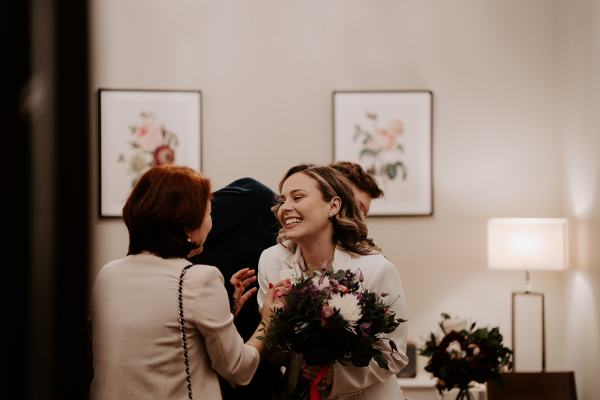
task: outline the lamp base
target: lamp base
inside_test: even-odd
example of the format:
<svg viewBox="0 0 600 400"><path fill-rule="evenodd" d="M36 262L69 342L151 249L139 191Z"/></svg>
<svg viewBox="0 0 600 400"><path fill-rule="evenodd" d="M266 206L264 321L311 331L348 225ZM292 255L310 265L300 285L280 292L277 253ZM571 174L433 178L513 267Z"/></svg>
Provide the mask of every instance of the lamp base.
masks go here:
<svg viewBox="0 0 600 400"><path fill-rule="evenodd" d="M516 291L512 292L511 305L511 336L513 352L513 370L516 370L517 366L517 351L516 343L517 345L516 332L516 303L518 297L536 297L540 299L541 305L541 370L542 372L546 371L546 345L545 322L545 303L544 294L540 292L533 292L528 290L526 291Z"/></svg>

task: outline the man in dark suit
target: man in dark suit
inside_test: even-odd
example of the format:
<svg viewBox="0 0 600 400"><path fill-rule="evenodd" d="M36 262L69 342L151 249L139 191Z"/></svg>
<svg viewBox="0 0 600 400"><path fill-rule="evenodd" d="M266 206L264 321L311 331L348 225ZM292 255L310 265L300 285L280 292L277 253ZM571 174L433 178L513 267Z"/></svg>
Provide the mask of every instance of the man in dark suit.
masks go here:
<svg viewBox="0 0 600 400"><path fill-rule="evenodd" d="M276 244L276 238L279 227L271 208L275 201L275 194L271 189L252 178L240 178L212 194L212 213L213 227L206 240L202 253L189 260L196 264L206 264L216 266L224 276L227 289L233 305L233 288L230 282L232 275L245 266L256 271L259 258L263 250ZM248 386L234 388L221 378L221 388L224 400L233 400L270 399L277 391L281 381L281 374L278 367L270 364L266 361L261 361L254 378ZM260 321L256 298L253 294L248 299L236 317L235 324L241 336L246 340L252 335ZM245 290L250 290L258 285L254 282Z"/></svg>

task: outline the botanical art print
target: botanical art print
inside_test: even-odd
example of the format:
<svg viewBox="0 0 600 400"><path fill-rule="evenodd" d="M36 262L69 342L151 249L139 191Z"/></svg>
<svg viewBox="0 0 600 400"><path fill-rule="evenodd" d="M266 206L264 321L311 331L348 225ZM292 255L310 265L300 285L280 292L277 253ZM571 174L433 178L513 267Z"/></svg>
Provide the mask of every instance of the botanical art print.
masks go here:
<svg viewBox="0 0 600 400"><path fill-rule="evenodd" d="M131 177L131 188L133 188L141 176L150 168L154 166L173 163L177 160L176 153L179 144L177 134L166 127L156 120L156 116L154 111L143 111L139 113L140 121L137 125L133 124L129 126L129 130L131 137L129 143L130 147L118 155L118 161L122 164L124 172Z"/></svg>
<svg viewBox="0 0 600 400"><path fill-rule="evenodd" d="M99 211L100 217L120 217L122 208L129 193L140 177L150 168L158 165L174 163L187 166L199 171L201 167L201 94L197 91L168 91L114 90L100 89L99 94L100 204Z"/></svg>
<svg viewBox="0 0 600 400"><path fill-rule="evenodd" d="M431 156L432 124L432 93L428 91L342 91L333 93L334 111L334 161L355 161L372 175L384 192L383 198L373 201L370 215L431 215L433 211L432 196Z"/></svg>

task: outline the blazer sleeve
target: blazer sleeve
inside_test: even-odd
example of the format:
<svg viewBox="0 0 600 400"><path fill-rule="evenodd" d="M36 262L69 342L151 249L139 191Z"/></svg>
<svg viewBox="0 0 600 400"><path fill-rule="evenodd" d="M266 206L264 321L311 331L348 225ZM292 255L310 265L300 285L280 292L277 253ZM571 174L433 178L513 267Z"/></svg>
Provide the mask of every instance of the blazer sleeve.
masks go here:
<svg viewBox="0 0 600 400"><path fill-rule="evenodd" d="M184 311L191 317L191 321L202 335L213 369L230 383L237 385L245 385L250 382L258 366L260 359L259 351L252 346L246 345L233 324L233 316L230 311L229 299L224 284L224 278L218 269L211 266L203 265L192 268L188 271L189 277L184 283L184 304L190 304Z"/></svg>
<svg viewBox="0 0 600 400"><path fill-rule="evenodd" d="M268 288L270 271L274 261L271 252L267 250L263 251L260 257L258 265L257 279L259 287L257 294L257 300L259 313L262 309Z"/></svg>
<svg viewBox="0 0 600 400"><path fill-rule="evenodd" d="M340 395L359 391L373 385L395 377L398 372L409 362L406 352L407 324L403 321L394 331L386 336L394 341L399 351L392 352L388 340L381 341L382 352L388 363L389 370L380 368L373 359L367 367L356 367L349 364L344 366L336 362L333 367L334 371L331 398ZM372 266L369 275L365 274L365 285L367 289L378 294L387 293L387 298L398 318L406 319L406 309L403 289L399 274L395 266L381 255L376 258L379 265Z"/></svg>

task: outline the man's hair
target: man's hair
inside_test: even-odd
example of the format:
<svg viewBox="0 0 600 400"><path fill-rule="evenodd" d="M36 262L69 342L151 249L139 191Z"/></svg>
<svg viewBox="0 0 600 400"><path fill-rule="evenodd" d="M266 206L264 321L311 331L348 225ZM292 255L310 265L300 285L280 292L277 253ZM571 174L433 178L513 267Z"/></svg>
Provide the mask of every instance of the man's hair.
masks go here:
<svg viewBox="0 0 600 400"><path fill-rule="evenodd" d="M343 175L353 184L359 189L367 193L373 199L382 197L384 193L375 180L372 175L368 174L359 164L347 161L338 161L329 165Z"/></svg>

